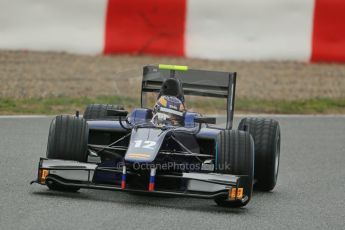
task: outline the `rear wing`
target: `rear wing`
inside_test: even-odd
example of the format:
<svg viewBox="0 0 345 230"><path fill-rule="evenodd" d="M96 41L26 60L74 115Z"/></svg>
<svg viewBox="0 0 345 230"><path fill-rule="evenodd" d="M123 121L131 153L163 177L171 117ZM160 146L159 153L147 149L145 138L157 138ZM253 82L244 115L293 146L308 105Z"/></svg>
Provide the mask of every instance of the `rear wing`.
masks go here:
<svg viewBox="0 0 345 230"><path fill-rule="evenodd" d="M227 99L227 121L226 128L231 129L232 127L234 108L235 91L236 83L236 72L224 72L200 70L188 69L188 67L178 68L183 66L171 66L167 68L159 68L162 66L155 66L149 65L144 67L141 94L141 106L145 108L146 102L145 93L150 92L159 93L163 82L170 77L175 77L180 80L185 95L202 96L208 97L223 98ZM174 74L176 70L178 73Z"/></svg>

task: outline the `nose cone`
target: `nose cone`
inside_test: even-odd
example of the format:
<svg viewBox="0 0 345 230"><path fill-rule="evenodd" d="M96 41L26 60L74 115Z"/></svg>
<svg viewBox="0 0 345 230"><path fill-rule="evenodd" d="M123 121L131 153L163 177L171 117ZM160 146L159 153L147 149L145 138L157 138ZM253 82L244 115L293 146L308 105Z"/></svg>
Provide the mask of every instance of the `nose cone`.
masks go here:
<svg viewBox="0 0 345 230"><path fill-rule="evenodd" d="M167 132L157 128L139 128L137 129L133 129L131 136L130 143L125 156L125 161L134 162L145 163L149 163L153 162L158 154Z"/></svg>

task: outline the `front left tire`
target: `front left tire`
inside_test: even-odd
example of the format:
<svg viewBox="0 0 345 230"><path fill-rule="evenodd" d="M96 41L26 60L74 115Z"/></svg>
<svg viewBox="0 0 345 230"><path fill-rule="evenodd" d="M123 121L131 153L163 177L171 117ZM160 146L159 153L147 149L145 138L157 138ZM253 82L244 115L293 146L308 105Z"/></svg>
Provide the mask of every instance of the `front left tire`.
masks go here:
<svg viewBox="0 0 345 230"><path fill-rule="evenodd" d="M254 168L254 144L253 140L251 136L248 132L236 130L222 130L218 136L216 142L217 149L216 162L216 173L239 175L245 175L247 176L242 185L244 190L243 194L244 194L245 199L243 200L229 201L228 197L220 197L215 199L215 201L218 205L226 207L233 207L233 208L245 206L250 200L252 195L253 186Z"/></svg>

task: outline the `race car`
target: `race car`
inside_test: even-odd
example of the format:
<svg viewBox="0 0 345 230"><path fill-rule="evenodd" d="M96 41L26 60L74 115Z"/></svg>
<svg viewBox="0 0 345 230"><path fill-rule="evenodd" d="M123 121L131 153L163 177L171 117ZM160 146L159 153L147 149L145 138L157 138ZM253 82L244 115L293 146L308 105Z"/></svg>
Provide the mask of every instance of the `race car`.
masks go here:
<svg viewBox="0 0 345 230"><path fill-rule="evenodd" d="M87 106L82 118L77 111L75 116L65 115L55 116L50 125L46 157L39 160L37 179L31 182L47 186L51 190L74 192L80 189L98 189L162 195L213 199L218 205L228 207L243 207L251 200L253 186L264 191L270 191L276 186L280 155L280 127L278 122L271 119L248 117L241 120L237 130L232 127L233 120L236 82L236 72L222 72L190 69L186 66L161 65L149 65L144 67L141 91L141 107L128 111L119 105L95 104ZM186 100L189 96L212 97L226 101L225 127L214 126L220 117L209 117L188 109ZM149 106L148 94L155 96L154 106Z"/></svg>

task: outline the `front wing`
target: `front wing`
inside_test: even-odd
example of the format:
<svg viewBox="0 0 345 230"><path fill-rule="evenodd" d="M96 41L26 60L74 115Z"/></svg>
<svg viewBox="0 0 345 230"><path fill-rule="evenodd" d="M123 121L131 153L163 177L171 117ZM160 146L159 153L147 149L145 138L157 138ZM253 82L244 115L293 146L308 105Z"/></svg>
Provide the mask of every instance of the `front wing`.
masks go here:
<svg viewBox="0 0 345 230"><path fill-rule="evenodd" d="M123 168L107 167L102 167L92 163L83 163L75 161L58 160L41 158L39 163L37 179L31 182L43 185L50 181L66 186L77 187L89 189L112 190L130 192L149 194L155 194L171 196L178 196L199 198L212 199L220 197L225 197L231 201L240 200L244 203L248 197L243 193L242 182L246 176L244 175L235 175L212 173L194 173L196 172L182 173L179 175L171 174L155 175L153 178L151 173L149 181L150 182L149 189L142 189L126 187L125 175L132 172L124 172ZM155 182L166 178L176 178L182 180L186 186L178 189L156 189L151 185ZM116 183L115 178L113 184L105 183L99 183L95 178L95 174L100 173L118 174L122 179L121 183Z"/></svg>

